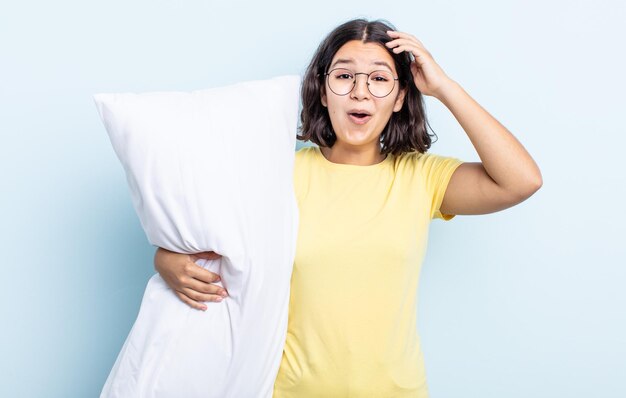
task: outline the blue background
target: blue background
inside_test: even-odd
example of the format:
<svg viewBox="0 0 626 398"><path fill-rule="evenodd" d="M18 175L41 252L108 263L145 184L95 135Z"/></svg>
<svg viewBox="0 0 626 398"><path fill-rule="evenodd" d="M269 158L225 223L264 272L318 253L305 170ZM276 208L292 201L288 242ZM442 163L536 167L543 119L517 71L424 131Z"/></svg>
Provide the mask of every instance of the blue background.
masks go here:
<svg viewBox="0 0 626 398"><path fill-rule="evenodd" d="M293 73L302 74L320 40L335 26L353 17L384 18L419 38L446 72L522 141L541 167L545 185L536 195L513 209L486 216L459 217L448 223L434 221L420 288L419 324L432 397L526 398L531 397L626 397L626 311L625 186L623 152L626 142L623 118L626 61L623 54L625 3L618 1L405 1L225 2L203 1L22 1L3 4L0 11L0 169L2 181L0 259L0 397L96 397L135 319L146 282L153 273L153 247L147 242L132 208L123 170L114 154L91 97L97 92L191 90ZM440 138L431 151L471 161L479 160L470 143L450 112L437 99L426 99L431 125Z"/></svg>

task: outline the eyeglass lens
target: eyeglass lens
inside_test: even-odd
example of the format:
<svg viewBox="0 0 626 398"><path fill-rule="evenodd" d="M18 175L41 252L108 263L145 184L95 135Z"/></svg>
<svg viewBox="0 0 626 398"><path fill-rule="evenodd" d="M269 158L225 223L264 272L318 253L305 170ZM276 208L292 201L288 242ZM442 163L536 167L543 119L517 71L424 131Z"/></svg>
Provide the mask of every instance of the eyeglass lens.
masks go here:
<svg viewBox="0 0 626 398"><path fill-rule="evenodd" d="M338 68L329 72L328 77L328 83L331 90L338 95L345 95L352 91L356 83L356 73L348 69ZM367 78L367 86L371 94L376 97L384 97L390 94L394 87L395 83L393 75L387 71L372 71Z"/></svg>

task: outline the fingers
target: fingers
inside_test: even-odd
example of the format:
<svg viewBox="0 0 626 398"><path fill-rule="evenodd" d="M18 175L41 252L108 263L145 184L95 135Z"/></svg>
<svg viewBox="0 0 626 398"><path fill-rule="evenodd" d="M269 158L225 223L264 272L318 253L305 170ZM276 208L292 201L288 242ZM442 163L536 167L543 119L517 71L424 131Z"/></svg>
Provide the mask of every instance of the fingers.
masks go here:
<svg viewBox="0 0 626 398"><path fill-rule="evenodd" d="M411 40L405 39L395 39L384 44L391 49L396 53L403 51L407 51L414 53L416 52L421 55L421 53L428 53L428 51L415 42Z"/></svg>
<svg viewBox="0 0 626 398"><path fill-rule="evenodd" d="M394 41L400 39L404 39L415 42L419 47L425 48L421 41L414 36L407 33L396 31L387 31L387 33L390 37L395 38L397 38L391 41Z"/></svg>
<svg viewBox="0 0 626 398"><path fill-rule="evenodd" d="M181 293L191 300L195 302L200 305L203 305L203 302L211 302L218 303L222 301L225 297L225 290L220 290L223 294L208 294L200 292L196 289L184 287L179 293Z"/></svg>
<svg viewBox="0 0 626 398"><path fill-rule="evenodd" d="M226 289L213 283L221 281L220 276L194 263L190 262L185 265L184 273L186 278L180 282L184 287L182 292L192 299L199 301L207 301L220 302L223 298L228 296Z"/></svg>
<svg viewBox="0 0 626 398"><path fill-rule="evenodd" d="M219 275L208 270L197 264L193 262L188 262L190 263L185 264L184 270L185 274L193 278L206 283L212 283L219 282L221 279Z"/></svg>
<svg viewBox="0 0 626 398"><path fill-rule="evenodd" d="M179 299L194 309L202 310L206 310L207 308L204 302L221 302L228 294L222 286L211 284L220 281L219 275L209 271L192 261L192 257L188 255L173 252L163 249L159 249L155 255L155 267L165 282L175 293ZM201 254L202 257L210 259L216 259L222 256L212 252L206 252Z"/></svg>
<svg viewBox="0 0 626 398"><path fill-rule="evenodd" d="M389 36L395 39L384 44L389 48L391 48L394 53L398 54L405 51L413 55L416 59L420 57L426 56L430 56L430 54L419 40L413 36L409 34L401 32L392 31L388 31Z"/></svg>
<svg viewBox="0 0 626 398"><path fill-rule="evenodd" d="M206 305L193 300L188 297L184 294L181 293L177 291L175 291L176 296L182 301L186 304L195 309L206 311L207 307Z"/></svg>
<svg viewBox="0 0 626 398"><path fill-rule="evenodd" d="M227 291L221 286L204 282L196 279L191 276L187 272L180 277L176 284L178 286L175 290L177 296L188 305L195 309L206 310L207 308L203 302L214 302L218 303L228 296ZM219 278L216 274L208 272L213 276ZM193 265L205 271L201 267Z"/></svg>
<svg viewBox="0 0 626 398"><path fill-rule="evenodd" d="M228 296L226 289L221 286L214 284L205 283L196 279L189 279L185 285L183 290L188 289L191 293L190 295L188 291L184 291L188 296L196 300L209 301L220 301L224 298ZM220 298L220 300L216 299Z"/></svg>

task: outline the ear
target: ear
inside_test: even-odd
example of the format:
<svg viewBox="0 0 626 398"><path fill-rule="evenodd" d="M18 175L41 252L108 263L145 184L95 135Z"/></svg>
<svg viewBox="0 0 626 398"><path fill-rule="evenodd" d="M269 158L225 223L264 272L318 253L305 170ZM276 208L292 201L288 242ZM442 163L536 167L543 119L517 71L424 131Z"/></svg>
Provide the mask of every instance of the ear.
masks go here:
<svg viewBox="0 0 626 398"><path fill-rule="evenodd" d="M393 112L397 112L401 110L404 102L407 91L406 89L401 89L399 92L394 104L393 111Z"/></svg>
<svg viewBox="0 0 626 398"><path fill-rule="evenodd" d="M320 91L320 98L321 102L324 107L327 107L327 99L326 95L325 90L323 87Z"/></svg>

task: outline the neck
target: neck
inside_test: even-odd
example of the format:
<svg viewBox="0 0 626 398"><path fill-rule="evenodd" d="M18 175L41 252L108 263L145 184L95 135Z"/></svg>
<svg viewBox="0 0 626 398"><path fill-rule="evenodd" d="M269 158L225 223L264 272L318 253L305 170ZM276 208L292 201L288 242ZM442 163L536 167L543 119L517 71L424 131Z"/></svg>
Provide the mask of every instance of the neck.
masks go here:
<svg viewBox="0 0 626 398"><path fill-rule="evenodd" d="M378 142L374 145L366 147L347 147L335 142L332 148L320 147L321 152L329 161L334 163L355 165L364 166L373 165L382 162L387 156L380 153L380 148Z"/></svg>

